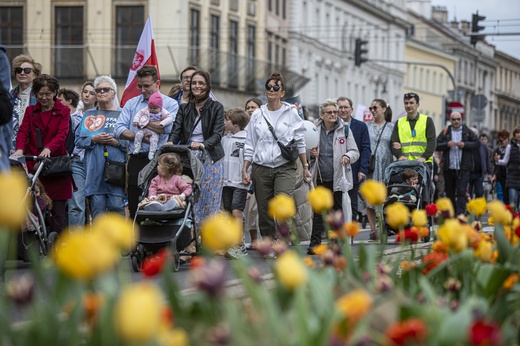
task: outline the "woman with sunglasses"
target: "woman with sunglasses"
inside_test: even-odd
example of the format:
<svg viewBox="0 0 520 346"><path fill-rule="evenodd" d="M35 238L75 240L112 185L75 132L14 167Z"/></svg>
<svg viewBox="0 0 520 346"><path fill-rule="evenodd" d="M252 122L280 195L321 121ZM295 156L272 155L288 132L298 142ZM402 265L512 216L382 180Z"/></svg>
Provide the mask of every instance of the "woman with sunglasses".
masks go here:
<svg viewBox="0 0 520 346"><path fill-rule="evenodd" d="M169 139L169 143L188 145L201 160L205 171L202 181L201 191L198 202L194 205L195 221L198 229L204 219L219 212L223 181L223 164L224 150L221 144L221 139L224 132L224 108L221 103L211 98L211 78L209 73L203 70L196 70L191 76L188 103L181 103Z"/></svg>
<svg viewBox="0 0 520 346"><path fill-rule="evenodd" d="M110 161L126 162L126 145L127 141L115 138L113 134L102 132L93 136L81 135L81 126L76 129L76 138L75 143L78 148L85 150L84 155L85 173L85 197L89 199L92 219L107 211L115 212L125 215L124 201L126 197L123 186L106 183L104 180L105 154ZM121 107L117 106L117 86L114 80L108 76L98 76L94 82L97 102L98 104L94 109L108 111L121 111Z"/></svg>
<svg viewBox="0 0 520 346"><path fill-rule="evenodd" d="M379 99L374 99L369 107L374 119L372 122L368 122L367 125L371 143L372 154L375 163L373 172L369 172L367 178L378 181L384 181L384 173L385 169L390 163L394 161L391 149L391 136L395 125L391 123L392 117L392 110L385 100ZM377 240L378 235L376 225L376 214L373 206L366 204L366 212L371 230L370 236L370 240Z"/></svg>
<svg viewBox="0 0 520 346"><path fill-rule="evenodd" d="M28 106L17 136L14 156L25 155L30 155L46 157L55 157L67 155L65 142L69 131L70 117L70 109L58 100L57 96L60 86L57 79L45 73L33 80L32 88L38 102L34 105ZM72 180L70 176L62 177L39 177L53 202L52 204L50 225L51 231L59 233L66 227L66 203L72 196ZM35 173L35 161L27 161L27 167L30 173Z"/></svg>
<svg viewBox="0 0 520 346"><path fill-rule="evenodd" d="M267 80L265 84L265 95L267 99L267 104L254 111L249 124L247 136L245 144L244 165L242 172L242 182L248 186L252 181L255 187L256 200L258 205L259 227L262 237L273 239L277 238L275 222L268 214L268 201L279 194L285 194L292 197L295 187L297 166L296 161L289 161L282 156L281 150L270 129L271 126L279 141L285 145L292 141L297 145L300 160L304 168L304 175L309 181L312 177L308 167L306 153L306 146L304 138L305 129L303 121L299 116L295 106L280 100L285 94L283 76L278 72L274 72ZM249 174L249 167L253 161L251 178Z"/></svg>
<svg viewBox="0 0 520 346"><path fill-rule="evenodd" d="M30 105L34 105L38 102L32 88L33 82L35 78L39 77L42 71L42 65L36 62L30 57L22 54L15 57L12 62L12 70L15 76L18 85L11 90L11 93L13 101L13 135L12 140L14 148L16 142L16 137L23 120L26 108Z"/></svg>
<svg viewBox="0 0 520 346"><path fill-rule="evenodd" d="M505 154L506 148L508 146L510 138L510 133L507 129L503 129L497 132L497 146L494 152L493 159L503 159ZM502 199L505 204L509 204L509 190L505 187L507 172L507 167L498 165L495 164L495 173L497 185L500 184L502 192Z"/></svg>

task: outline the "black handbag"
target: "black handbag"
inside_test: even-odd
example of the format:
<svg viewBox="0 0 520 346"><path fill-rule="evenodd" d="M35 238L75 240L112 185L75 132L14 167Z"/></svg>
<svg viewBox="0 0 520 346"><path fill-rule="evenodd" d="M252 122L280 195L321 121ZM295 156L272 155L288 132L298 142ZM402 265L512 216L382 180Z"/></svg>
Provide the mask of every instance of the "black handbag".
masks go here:
<svg viewBox="0 0 520 346"><path fill-rule="evenodd" d="M292 162L296 160L299 156L299 152L297 146L294 141L294 139L292 140L286 145L279 141L276 135L272 126L266 118L264 114L262 113L270 131L271 132L279 147L280 148L282 157L287 160Z"/></svg>
<svg viewBox="0 0 520 346"><path fill-rule="evenodd" d="M61 177L68 176L72 175L71 158L67 154L63 156L51 157L44 161L44 167L40 174L43 177Z"/></svg>
<svg viewBox="0 0 520 346"><path fill-rule="evenodd" d="M105 164L104 171L104 182L110 184L118 186L125 187L126 179L126 163L122 162L113 161L108 159L108 152L105 144L104 149Z"/></svg>
<svg viewBox="0 0 520 346"><path fill-rule="evenodd" d="M40 174L43 177L61 177L68 176L72 175L71 159L69 155L65 155L63 156L50 157L43 161L44 166ZM35 128L37 144L40 152L43 150L43 146L42 142L41 131L39 128Z"/></svg>

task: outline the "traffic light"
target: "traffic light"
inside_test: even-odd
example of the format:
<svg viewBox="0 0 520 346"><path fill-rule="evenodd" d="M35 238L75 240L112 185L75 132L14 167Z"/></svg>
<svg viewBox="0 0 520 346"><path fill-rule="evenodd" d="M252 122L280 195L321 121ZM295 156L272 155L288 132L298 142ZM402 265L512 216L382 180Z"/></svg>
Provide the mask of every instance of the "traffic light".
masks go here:
<svg viewBox="0 0 520 346"><path fill-rule="evenodd" d="M355 51L354 55L355 59L355 66L359 66L364 62L368 62L368 58L364 55L369 52L367 47L368 41L357 38L355 42Z"/></svg>
<svg viewBox="0 0 520 346"><path fill-rule="evenodd" d="M484 39L485 35L477 35L481 30L485 29L485 27L479 25L479 21L483 21L487 18L484 16L479 16L477 10L476 14L472 14L472 29L471 33L472 33L470 40L471 44L475 45L478 41L480 41Z"/></svg>

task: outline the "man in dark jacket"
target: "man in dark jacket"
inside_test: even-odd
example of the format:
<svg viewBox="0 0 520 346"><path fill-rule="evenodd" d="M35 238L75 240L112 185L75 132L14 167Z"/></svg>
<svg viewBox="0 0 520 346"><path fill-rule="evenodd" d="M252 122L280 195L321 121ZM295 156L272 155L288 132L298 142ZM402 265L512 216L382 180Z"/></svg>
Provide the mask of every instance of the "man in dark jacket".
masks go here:
<svg viewBox="0 0 520 346"><path fill-rule="evenodd" d="M12 119L13 105L9 91L11 87L10 74L11 70L9 60L6 54L6 50L4 46L0 45L0 171L4 171L9 170L9 161L8 159L11 148L11 141L7 139L12 137Z"/></svg>
<svg viewBox="0 0 520 346"><path fill-rule="evenodd" d="M348 134L348 130L350 127L360 154L359 159L351 165L353 181L353 188L348 192L351 200L352 214L352 219L355 221L358 217L358 197L359 185L365 178L367 174L370 161L371 152L370 139L367 126L364 122L351 117L353 110L353 101L345 97L339 97L337 100L338 110L339 110L338 114L346 124L345 129L345 133Z"/></svg>
<svg viewBox="0 0 520 346"><path fill-rule="evenodd" d="M466 202L467 204L466 192L471 172L475 169L475 165L473 151L478 149L480 145L478 138L466 125L462 125L462 115L458 112L453 112L450 116L451 125L444 129L437 138L437 145L436 150L442 152L442 159L444 170L445 189L447 197L451 199L455 209L456 215L464 214L466 210Z"/></svg>

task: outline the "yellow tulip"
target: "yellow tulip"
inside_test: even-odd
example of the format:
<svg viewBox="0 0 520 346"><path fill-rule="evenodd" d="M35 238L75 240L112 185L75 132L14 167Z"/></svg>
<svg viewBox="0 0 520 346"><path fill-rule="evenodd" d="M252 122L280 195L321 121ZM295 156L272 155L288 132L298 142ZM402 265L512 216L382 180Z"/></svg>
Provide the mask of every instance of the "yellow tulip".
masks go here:
<svg viewBox="0 0 520 346"><path fill-rule="evenodd" d="M226 213L219 213L219 214L211 216L203 221L200 232L203 246L213 252L220 250L225 250L238 244L242 239L242 223L237 220L237 219Z"/></svg>
<svg viewBox="0 0 520 346"><path fill-rule="evenodd" d="M27 209L29 206L29 198L24 199L28 185L26 177L20 173L15 171L8 173L4 172L0 174L0 229L4 227L7 229L15 231L19 231L23 222L24 224L27 214Z"/></svg>
<svg viewBox="0 0 520 346"><path fill-rule="evenodd" d="M517 273L513 273L509 275L509 276L503 283L502 287L507 290L511 289L518 281L519 277L519 274Z"/></svg>
<svg viewBox="0 0 520 346"><path fill-rule="evenodd" d="M453 218L455 214L453 205L451 199L447 198L441 198L436 201L437 208L441 214L444 218Z"/></svg>
<svg viewBox="0 0 520 346"><path fill-rule="evenodd" d="M474 252L474 256L478 258L482 261L485 262L489 262L491 261L492 253L492 245L490 242L486 241L480 241L478 247Z"/></svg>
<svg viewBox="0 0 520 346"><path fill-rule="evenodd" d="M160 329L161 315L163 307L161 292L159 288L150 282L143 282L133 284L122 289L114 310L115 323L117 332L124 341L137 342L146 343L156 338Z"/></svg>
<svg viewBox="0 0 520 346"><path fill-rule="evenodd" d="M487 203L485 198L483 197L479 197L481 198L476 198L471 200L468 202L466 207L468 211L469 212L471 213L474 212L476 217L482 216L487 210Z"/></svg>
<svg viewBox="0 0 520 346"><path fill-rule="evenodd" d="M494 223L499 224L506 225L510 224L512 220L512 216L511 212L507 209L503 203L503 202L497 200L493 200L495 201L490 202L488 206L489 211L490 215L493 219Z"/></svg>
<svg viewBox="0 0 520 346"><path fill-rule="evenodd" d="M289 291L292 291L298 287L304 284L307 280L307 270L297 254L293 251L287 251L279 256L274 266L274 270L279 281L282 286Z"/></svg>
<svg viewBox="0 0 520 346"><path fill-rule="evenodd" d="M440 241L446 246L456 252L460 252L467 247L467 236L460 224L458 220L454 219L449 219L451 220L446 220L444 224L439 227L438 234Z"/></svg>
<svg viewBox="0 0 520 346"><path fill-rule="evenodd" d="M160 334L158 340L160 346L189 346L189 339L188 335L184 329L176 328Z"/></svg>
<svg viewBox="0 0 520 346"><path fill-rule="evenodd" d="M334 203L333 195L332 191L322 186L317 186L316 188L308 192L307 198L314 212L317 213L325 212L329 210L333 207Z"/></svg>
<svg viewBox="0 0 520 346"><path fill-rule="evenodd" d="M408 208L404 204L400 202L396 202L386 207L386 214L385 221L391 228L395 230L408 226L410 219L410 212Z"/></svg>
<svg viewBox="0 0 520 346"><path fill-rule="evenodd" d="M284 222L292 218L296 215L296 206L294 200L289 196L285 194L279 194L270 200L268 204L268 215L273 218L280 222Z"/></svg>
<svg viewBox="0 0 520 346"><path fill-rule="evenodd" d="M421 209L422 210L414 210L412 211L412 215L413 225L417 227L422 227L428 224L428 217L426 213L426 211Z"/></svg>
<svg viewBox="0 0 520 346"><path fill-rule="evenodd" d="M387 197L387 191L386 187L384 183L369 179L363 183L360 187L359 191L362 196L366 202L373 206L380 205L384 203Z"/></svg>
<svg viewBox="0 0 520 346"><path fill-rule="evenodd" d="M335 305L337 310L341 312L344 317L349 321L349 326L354 325L370 311L372 304L372 298L364 289L358 289L344 295L337 300Z"/></svg>
<svg viewBox="0 0 520 346"><path fill-rule="evenodd" d="M358 222L354 221L350 222L345 223L343 227L346 234L351 237L355 237L359 232L360 230L360 226Z"/></svg>
<svg viewBox="0 0 520 346"><path fill-rule="evenodd" d="M92 226L93 231L103 234L107 241L111 242L113 245L122 250L127 250L132 249L135 245L138 235L133 233L133 229L132 222L128 220L122 215L118 213L111 212L109 213L105 213L96 218L93 223ZM138 232L138 228L136 226L136 232Z"/></svg>
<svg viewBox="0 0 520 346"><path fill-rule="evenodd" d="M61 235L53 249L52 256L57 267L65 274L73 278L80 280L89 280L97 275L106 271L114 267L120 259L120 251L107 241L103 235L93 232L85 231L87 232L68 232Z"/></svg>

